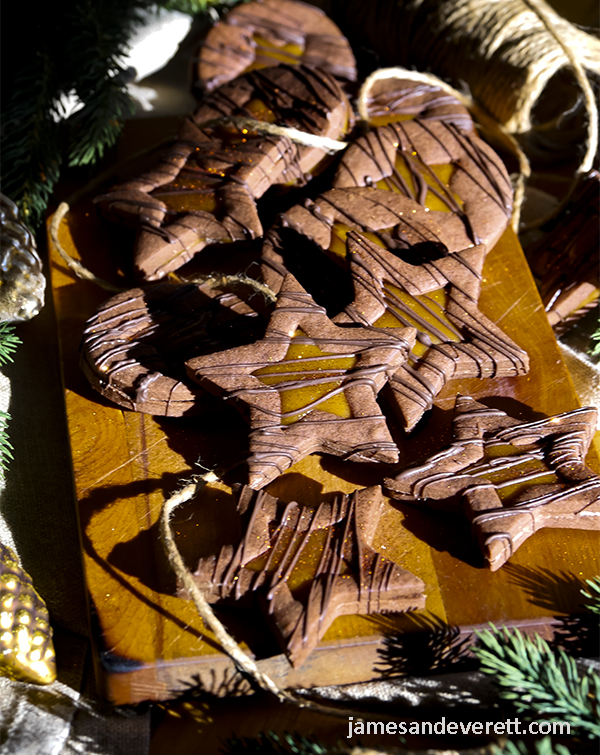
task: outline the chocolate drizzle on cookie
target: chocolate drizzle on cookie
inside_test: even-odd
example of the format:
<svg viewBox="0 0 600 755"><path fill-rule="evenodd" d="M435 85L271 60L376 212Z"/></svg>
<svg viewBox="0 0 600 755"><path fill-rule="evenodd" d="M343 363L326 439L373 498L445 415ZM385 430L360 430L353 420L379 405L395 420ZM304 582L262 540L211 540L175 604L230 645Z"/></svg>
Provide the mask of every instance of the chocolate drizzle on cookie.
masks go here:
<svg viewBox="0 0 600 755"><path fill-rule="evenodd" d="M155 280L178 268L209 244L247 240L263 234L255 202L273 184L303 185L326 156L326 148L296 143L289 135L263 133L232 123L231 118L244 117L336 140L351 126L351 108L338 83L324 72L300 66L280 66L250 73L224 86L205 98L194 114L184 122L177 141L166 153L154 169L117 187L95 200L108 219L129 224L139 229L135 253L135 267L148 280Z"/></svg>
<svg viewBox="0 0 600 755"><path fill-rule="evenodd" d="M396 461L398 452L375 398L389 377L406 358L415 338L415 328L401 328L395 331L340 327L331 322L323 308L318 306L291 275L287 275L263 339L252 344L192 359L187 362L188 375L204 387L238 406L250 423L249 485L258 490L296 462L311 453L321 451L357 461Z"/></svg>
<svg viewBox="0 0 600 755"><path fill-rule="evenodd" d="M136 288L116 295L102 305L86 324L81 347L81 366L92 386L109 400L127 409L156 415L179 416L214 411L218 404L213 397L186 377L182 364L186 354L191 357L203 349L209 350L235 330L235 342L247 340L261 327L256 313L233 294L220 294L206 285L181 285L164 283L147 289Z"/></svg>
<svg viewBox="0 0 600 755"><path fill-rule="evenodd" d="M355 141L344 154L333 182L333 187L371 186L396 192L416 201L428 210L454 213L462 220L466 237L461 244L464 249L470 244L485 243L490 250L505 228L510 218L512 207L512 189L507 172L497 155L477 136L464 133L453 124L415 120L375 128Z"/></svg>
<svg viewBox="0 0 600 755"><path fill-rule="evenodd" d="M474 125L467 109L451 95L435 85L395 78L375 80L370 88L366 108L369 123L375 126L383 126L395 121L416 118L422 121L436 121L454 125L465 133L474 132Z"/></svg>
<svg viewBox="0 0 600 755"><path fill-rule="evenodd" d="M453 444L424 463L405 470L393 478L386 479L386 488L392 497L405 502L424 502L434 507L465 514L469 519L489 568L495 570L501 567L527 538L543 527L553 527L600 530L600 477L585 466L584 460L597 423L597 411L592 408L580 409L533 422L519 422L499 410L491 409L466 397L459 396L456 401Z"/></svg>
<svg viewBox="0 0 600 755"><path fill-rule="evenodd" d="M313 508L294 502L285 503L263 491L256 492L247 487L239 493L237 510L245 525L245 532L238 546L223 546L218 556L201 559L194 576L209 601L238 600L248 593L257 594L264 613L292 663L297 666L305 660L337 617L346 614L370 615L424 608L423 582L383 556L371 546L384 503L380 487L365 488L350 495L340 495Z"/></svg>

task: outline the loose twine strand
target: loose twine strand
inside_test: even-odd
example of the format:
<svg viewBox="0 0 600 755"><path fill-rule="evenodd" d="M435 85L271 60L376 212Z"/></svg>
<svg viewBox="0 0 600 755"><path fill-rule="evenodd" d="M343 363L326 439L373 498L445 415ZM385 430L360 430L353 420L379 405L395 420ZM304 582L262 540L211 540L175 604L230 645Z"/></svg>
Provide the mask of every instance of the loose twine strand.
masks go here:
<svg viewBox="0 0 600 755"><path fill-rule="evenodd" d="M59 206L53 217L50 228L50 236L55 247L61 257L72 271L81 279L91 281L110 292L125 292L126 288L117 286L95 275L79 261L69 255L61 244L59 237L59 228L62 221L70 210L69 203L63 202ZM190 279L176 276L177 282L202 284L207 283L212 288L232 286L238 284L246 285L264 296L268 301L275 302L277 298L276 294L266 285L242 273L233 275L218 273L203 275L196 274Z"/></svg>
<svg viewBox="0 0 600 755"><path fill-rule="evenodd" d="M241 648L238 643L234 640L214 613L186 566L177 547L172 534L170 524L171 515L177 507L193 498L207 483L218 481L218 477L212 472L208 472L170 497L165 501L161 512L159 529L161 538L169 562L176 575L189 593L203 622L208 626L223 649L234 662L240 672L254 679L260 688L275 695L281 701L296 702L296 698L288 692L280 689L270 677L260 671L256 664Z"/></svg>
<svg viewBox="0 0 600 755"><path fill-rule="evenodd" d="M202 475L195 476L192 481L164 501L159 520L159 535L169 563L175 574L188 592L200 616L205 624L212 632L226 654L230 657L241 674L254 680L261 689L273 695L283 703L290 703L298 707L307 709L320 714L347 719L352 713L358 720L362 713L347 707L336 707L305 698L293 691L281 688L266 674L260 670L256 662L247 655L218 618L207 601L184 562L175 542L170 523L171 517L177 507L195 497L207 484L220 481L214 472L210 471Z"/></svg>

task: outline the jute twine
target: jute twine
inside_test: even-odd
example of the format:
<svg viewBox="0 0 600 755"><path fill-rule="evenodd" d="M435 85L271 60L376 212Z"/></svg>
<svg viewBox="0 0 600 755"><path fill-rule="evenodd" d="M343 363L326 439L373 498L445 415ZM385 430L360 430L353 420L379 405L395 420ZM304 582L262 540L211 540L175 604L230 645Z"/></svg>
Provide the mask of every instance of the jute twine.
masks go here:
<svg viewBox="0 0 600 755"><path fill-rule="evenodd" d="M61 223L70 210L69 204L64 202L59 205L52 219L50 227L50 236L57 251L61 257L78 278L93 282L105 290L112 292L123 292L127 289L113 284L97 276L87 268L78 260L70 256L61 244L59 237L59 229ZM191 283L200 284L207 284L212 288L224 288L237 285L244 285L264 296L269 302L275 302L277 298L276 294L266 285L242 273L235 274L216 273L203 275L197 274L190 278L185 278L173 275L174 282L185 284Z"/></svg>
<svg viewBox="0 0 600 755"><path fill-rule="evenodd" d="M209 471L204 474L196 476L178 491L165 500L160 516L159 527L160 538L170 565L181 583L188 592L203 622L212 632L226 654L230 657L241 674L254 681L259 688L273 695L281 702L288 703L325 715L347 719L352 713L359 720L362 713L346 707L338 707L310 700L291 690L281 689L268 675L261 671L258 664L246 654L215 614L202 592L196 584L177 547L170 524L171 517L177 507L197 496L206 485L221 479L214 472ZM380 718L376 713L368 713L369 717Z"/></svg>

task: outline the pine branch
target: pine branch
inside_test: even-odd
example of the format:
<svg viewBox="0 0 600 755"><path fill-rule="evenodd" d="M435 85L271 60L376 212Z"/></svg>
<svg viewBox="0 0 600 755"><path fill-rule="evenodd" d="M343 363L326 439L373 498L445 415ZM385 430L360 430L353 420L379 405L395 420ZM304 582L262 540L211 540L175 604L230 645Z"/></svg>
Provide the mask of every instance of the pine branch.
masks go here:
<svg viewBox="0 0 600 755"><path fill-rule="evenodd" d="M130 38L136 26L143 21L142 12L150 6L149 0L129 0L128 4L119 0L105 0L101 3L90 0L80 0L64 20L77 32L70 50L71 63L78 72L73 86L84 107L69 119L71 148L69 152L69 166L78 166L92 163L103 156L105 150L115 143L124 123L125 117L133 111L131 99L125 88L127 81L127 72L121 62L127 53Z"/></svg>
<svg viewBox="0 0 600 755"><path fill-rule="evenodd" d="M498 631L494 626L492 631L477 632L479 646L473 649L480 662L482 671L493 676L500 689L500 697L511 702L519 713L535 718L543 718L549 721L568 721L582 736L593 737L600 736L600 718L597 701L600 690L600 677L591 670L580 676L574 659L562 651L554 654L544 640L537 635L534 640L522 635L517 629L512 632L505 628Z"/></svg>
<svg viewBox="0 0 600 755"><path fill-rule="evenodd" d="M6 322L0 322L0 365L13 361L13 354L16 349L17 345L21 343L20 339L14 334L14 326ZM9 459L13 459L12 452L13 448L8 439L6 431L7 422L12 417L7 413L0 410L0 470L6 470Z"/></svg>
<svg viewBox="0 0 600 755"><path fill-rule="evenodd" d="M168 10L178 11L193 16L200 16L209 13L213 10L220 14L244 0L159 0L158 5Z"/></svg>
<svg viewBox="0 0 600 755"><path fill-rule="evenodd" d="M257 738L241 737L243 738L233 737L227 741L227 748L223 751L225 755L249 755L254 752L258 755L334 755L334 753L344 751L337 748L330 748L319 742L300 735L287 733L279 735L271 731L266 733L261 732Z"/></svg>
<svg viewBox="0 0 600 755"><path fill-rule="evenodd" d="M8 438L6 431L7 422L11 419L11 415L0 410L0 470L6 470L8 465L8 461L13 459L12 451L13 447Z"/></svg>
<svg viewBox="0 0 600 755"><path fill-rule="evenodd" d="M6 322L0 322L0 365L6 364L8 362L13 362L13 358L12 355L21 341L14 333L14 326Z"/></svg>
<svg viewBox="0 0 600 755"><path fill-rule="evenodd" d="M581 592L583 596L589 599L589 602L585 606L590 613L600 614L600 575L592 579L585 580L586 585L588 585L590 592L586 592L582 588Z"/></svg>
<svg viewBox="0 0 600 755"><path fill-rule="evenodd" d="M494 755L529 755L530 752L533 755L571 755L567 747L561 744L553 745L552 741L550 736L545 736L544 738L535 742L532 750L521 740L518 741L508 740L503 747L495 746L493 751Z"/></svg>
<svg viewBox="0 0 600 755"><path fill-rule="evenodd" d="M50 56L43 50L36 50L15 79L13 95L4 109L1 148L3 160L3 193L17 201L22 216L27 223L34 226L39 223L59 175L59 168L61 161L57 121L60 117L58 102L60 95L58 72Z"/></svg>

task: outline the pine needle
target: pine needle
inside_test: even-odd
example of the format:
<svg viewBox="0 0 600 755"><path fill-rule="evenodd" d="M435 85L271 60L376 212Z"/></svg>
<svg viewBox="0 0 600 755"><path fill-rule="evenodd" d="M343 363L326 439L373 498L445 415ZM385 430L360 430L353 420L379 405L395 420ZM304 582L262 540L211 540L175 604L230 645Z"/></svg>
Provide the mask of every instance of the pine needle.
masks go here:
<svg viewBox="0 0 600 755"><path fill-rule="evenodd" d="M584 597L588 598L590 602L586 603L585 607L590 613L600 614L600 575L591 579L584 580L590 591L590 593L582 589L581 592Z"/></svg>
<svg viewBox="0 0 600 755"><path fill-rule="evenodd" d="M593 356L600 355L600 327L592 334L591 339L596 342L590 349L589 353Z"/></svg>
<svg viewBox="0 0 600 755"><path fill-rule="evenodd" d="M14 326L7 322L0 322L0 365L6 364L8 362L13 362L13 354L21 341L14 333Z"/></svg>
<svg viewBox="0 0 600 755"><path fill-rule="evenodd" d="M574 659L562 651L554 653L541 637L528 638L517 630L510 631L505 628L499 630L492 626L492 631L486 630L476 633L480 644L474 650L483 672L492 675L499 688L500 697L512 703L518 713L534 718L542 718L548 721L568 721L581 737L600 737L600 717L598 707L598 696L600 692L600 677L591 670L580 675Z"/></svg>
<svg viewBox="0 0 600 755"><path fill-rule="evenodd" d="M493 755L530 755L567 755L571 755L567 747L561 744L553 745L550 735L534 743L534 749L529 749L523 741L519 741L507 740L503 747L494 746L493 751Z"/></svg>

